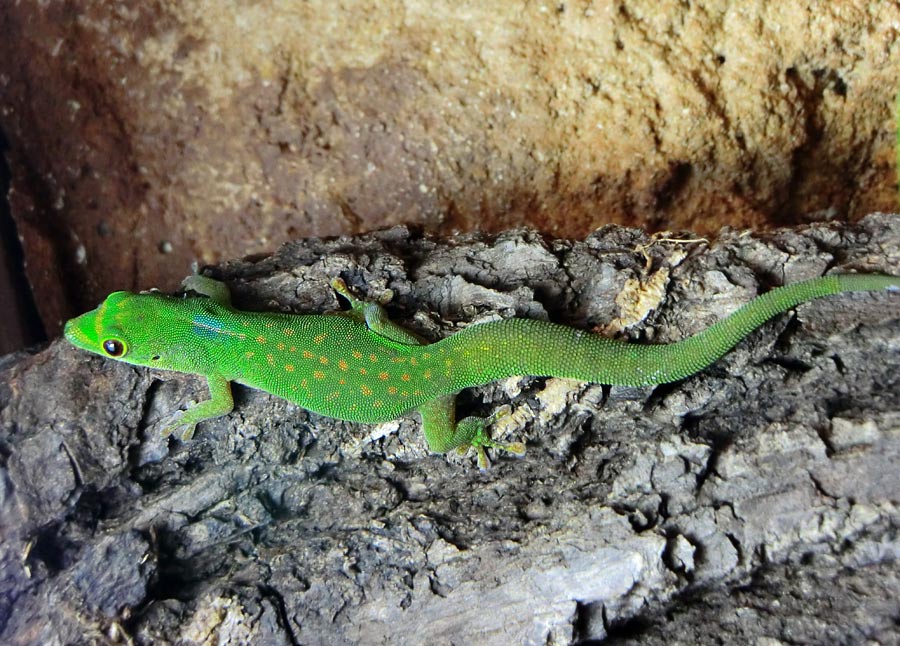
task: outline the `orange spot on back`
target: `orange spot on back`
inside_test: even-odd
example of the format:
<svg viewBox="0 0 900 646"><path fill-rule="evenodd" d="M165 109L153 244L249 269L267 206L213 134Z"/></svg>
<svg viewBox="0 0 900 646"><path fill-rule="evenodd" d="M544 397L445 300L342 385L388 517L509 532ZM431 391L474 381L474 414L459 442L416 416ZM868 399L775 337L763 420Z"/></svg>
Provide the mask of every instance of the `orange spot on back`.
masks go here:
<svg viewBox="0 0 900 646"><path fill-rule="evenodd" d="M389 374L386 372L382 372L378 375L381 380L385 381L389 379Z"/></svg>
<svg viewBox="0 0 900 646"><path fill-rule="evenodd" d="M284 343L280 342L276 344L276 346L278 350L282 351L285 350L286 347Z"/></svg>
<svg viewBox="0 0 900 646"><path fill-rule="evenodd" d="M410 360L410 364L414 366L418 365L418 363L415 357L410 357L409 362Z"/></svg>
<svg viewBox="0 0 900 646"><path fill-rule="evenodd" d="M327 336L326 332L321 334L317 335L313 338L315 344L320 344L324 341Z"/></svg>
<svg viewBox="0 0 900 646"><path fill-rule="evenodd" d="M375 362L377 361L377 357L375 354L371 354L370 353L369 358L371 362Z"/></svg>
<svg viewBox="0 0 900 646"><path fill-rule="evenodd" d="M360 367L359 372L362 375L366 375L368 374L366 369L365 368L361 368Z"/></svg>
<svg viewBox="0 0 900 646"><path fill-rule="evenodd" d="M309 351L308 350L304 350L301 355L305 358L310 359L314 358L315 355Z"/></svg>
<svg viewBox="0 0 900 646"><path fill-rule="evenodd" d="M265 344L266 343L266 339L264 336L260 335L256 337L256 341L261 344Z"/></svg>
<svg viewBox="0 0 900 646"><path fill-rule="evenodd" d="M343 359L338 360L338 367L343 371L347 370L348 366L347 362Z"/></svg>
<svg viewBox="0 0 900 646"><path fill-rule="evenodd" d="M380 400L375 400L373 403L373 407L375 408L379 408L383 406L383 402Z"/></svg>
<svg viewBox="0 0 900 646"><path fill-rule="evenodd" d="M267 361L270 366L274 366L275 365L274 358L272 354L267 354L266 357Z"/></svg>
<svg viewBox="0 0 900 646"><path fill-rule="evenodd" d="M432 375L432 372L429 370L425 370L423 373L423 377L426 379L430 379Z"/></svg>
<svg viewBox="0 0 900 646"><path fill-rule="evenodd" d="M329 359L325 356L321 356L319 359L319 361L321 364L326 365L329 363Z"/></svg>
<svg viewBox="0 0 900 646"><path fill-rule="evenodd" d="M388 387L388 393L392 395L397 394L398 390L396 387L392 386Z"/></svg>
<svg viewBox="0 0 900 646"><path fill-rule="evenodd" d="M294 334L294 330L291 328L288 328L284 329L284 334L287 336L291 336Z"/></svg>
<svg viewBox="0 0 900 646"><path fill-rule="evenodd" d="M406 382L409 382L411 378L409 374L405 373L401 375L401 379Z"/></svg>
<svg viewBox="0 0 900 646"><path fill-rule="evenodd" d="M322 371L317 370L313 372L313 374L314 378L319 380L324 379L325 375Z"/></svg>
<svg viewBox="0 0 900 646"><path fill-rule="evenodd" d="M286 364L285 366L285 370L288 372L294 372L295 368L296 367L292 364Z"/></svg>
<svg viewBox="0 0 900 646"><path fill-rule="evenodd" d="M372 395L372 391L367 385L363 384L359 387L363 395L368 396Z"/></svg>
<svg viewBox="0 0 900 646"><path fill-rule="evenodd" d="M255 356L255 352L249 351L245 353L245 357L248 359L253 358L251 357Z"/></svg>
<svg viewBox="0 0 900 646"><path fill-rule="evenodd" d="M352 354L353 358L357 359L361 359L362 358L362 354L358 351L354 350L351 354Z"/></svg>

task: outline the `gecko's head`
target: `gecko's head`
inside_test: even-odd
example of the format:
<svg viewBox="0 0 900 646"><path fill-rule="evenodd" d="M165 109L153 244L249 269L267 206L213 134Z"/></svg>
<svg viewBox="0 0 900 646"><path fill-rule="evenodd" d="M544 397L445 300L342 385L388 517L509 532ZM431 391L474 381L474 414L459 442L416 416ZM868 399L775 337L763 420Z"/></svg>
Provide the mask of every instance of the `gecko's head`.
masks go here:
<svg viewBox="0 0 900 646"><path fill-rule="evenodd" d="M131 331L134 327L129 305L136 295L123 291L111 293L101 305L95 309L70 320L65 324L64 333L67 340L78 348L108 357L124 361L131 358L133 342Z"/></svg>
<svg viewBox="0 0 900 646"><path fill-rule="evenodd" d="M178 369L172 360L173 340L178 338L179 321L167 315L168 307L163 297L153 294L135 294L121 291L110 294L99 307L66 322L64 333L66 339L78 348L106 357L137 365L162 367Z"/></svg>

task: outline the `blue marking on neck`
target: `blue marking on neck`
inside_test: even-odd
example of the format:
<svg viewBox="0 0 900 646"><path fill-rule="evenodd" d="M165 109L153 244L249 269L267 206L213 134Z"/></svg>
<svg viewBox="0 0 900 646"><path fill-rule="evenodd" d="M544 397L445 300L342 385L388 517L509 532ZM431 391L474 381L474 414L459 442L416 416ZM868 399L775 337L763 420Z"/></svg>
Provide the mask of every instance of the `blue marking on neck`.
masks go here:
<svg viewBox="0 0 900 646"><path fill-rule="evenodd" d="M193 331L199 336L205 338L214 338L225 331L222 321L215 317L207 314L196 314L192 321L193 325Z"/></svg>

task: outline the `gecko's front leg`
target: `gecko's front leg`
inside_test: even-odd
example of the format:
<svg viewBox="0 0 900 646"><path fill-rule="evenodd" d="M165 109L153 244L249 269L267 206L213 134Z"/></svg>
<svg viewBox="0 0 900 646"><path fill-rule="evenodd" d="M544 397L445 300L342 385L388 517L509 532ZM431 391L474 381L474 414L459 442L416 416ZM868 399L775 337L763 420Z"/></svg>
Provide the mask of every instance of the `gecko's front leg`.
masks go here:
<svg viewBox="0 0 900 646"><path fill-rule="evenodd" d="M210 399L197 403L185 410L175 413L170 419L162 431L163 438L175 433L183 441L191 440L197 423L225 415L231 412L234 406L230 382L220 375L207 375L207 381L210 393Z"/></svg>

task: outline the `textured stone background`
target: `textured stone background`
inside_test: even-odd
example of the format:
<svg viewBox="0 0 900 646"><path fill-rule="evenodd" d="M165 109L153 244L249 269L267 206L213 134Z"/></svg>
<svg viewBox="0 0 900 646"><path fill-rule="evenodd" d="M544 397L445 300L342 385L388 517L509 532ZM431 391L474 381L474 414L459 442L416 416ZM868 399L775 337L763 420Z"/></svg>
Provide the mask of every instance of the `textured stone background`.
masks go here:
<svg viewBox="0 0 900 646"><path fill-rule="evenodd" d="M633 391L552 379L510 379L462 394L461 413L485 415L508 403L512 412L492 433L529 443L524 459L496 456L489 472L479 474L471 457L428 455L414 417L372 427L324 419L258 391L237 387L235 412L200 426L192 443L162 440L159 422L189 400L207 397L203 380L111 362L57 342L41 353L9 355L0 368L0 644L102 643L274 644L426 643L559 645L607 637L611 643L893 643L900 609L897 564L900 517L900 294L847 295L814 301L765 325L710 369L679 383ZM544 317L588 329L613 323L624 313L615 300L631 278L659 288L624 335L638 342L669 342L696 332L774 284L845 270L900 272L900 217L880 214L853 226L822 224L763 235L726 234L710 245L655 241L641 231L610 226L578 243L546 239L528 230L438 242L399 229L353 238L291 243L267 258L214 267L244 309L316 312L339 307L327 280L338 275L370 299L393 289L392 318L432 340L492 315Z"/></svg>
<svg viewBox="0 0 900 646"><path fill-rule="evenodd" d="M651 0L543 3L493 0L447 4L420 1L251 3L220 0L177 2L157 0L38 2L4 2L0 19L0 127L8 139L13 208L39 310L52 337L66 318L93 306L113 289L175 288L194 259L204 263L270 251L299 236L356 233L403 222L446 234L478 228L494 232L525 223L560 237L581 237L603 223L615 222L655 229L686 228L708 235L723 226L754 227L857 216L895 207L891 99L900 84L899 5L895 2L756 2Z"/></svg>
<svg viewBox="0 0 900 646"><path fill-rule="evenodd" d="M342 274L361 294L393 289L392 316L433 340L485 316L514 314L621 332L640 342L682 339L774 284L845 269L900 273L899 217L887 215L755 235L725 232L709 245L653 241L641 230L607 226L581 244L551 238L582 237L607 222L716 235L722 225L756 228L857 217L896 206L892 98L900 84L900 5L895 2L503 2L321 2L21 1L0 3L0 148L8 161L9 218L1 224L0 344L25 343L39 326L9 313L28 309L15 276L14 221L40 316L51 338L66 318L93 306L113 289L175 288L192 264L251 257L214 267L246 309L315 312L338 307L327 279ZM806 305L766 326L713 368L679 384L638 392L551 380L508 380L461 396L461 410L479 415L512 405L495 434L529 442L523 461L497 456L490 472L479 474L469 459L428 456L414 418L371 427L324 420L259 392L238 389L235 413L202 426L189 445L158 439L159 421L189 400L206 397L201 379L135 369L79 353L62 343L0 358L0 643L303 644L390 641L559 644L605 638L611 643L891 643L900 613L897 567L900 490L900 346L896 296L837 297ZM654 308L627 313L616 300L632 277L656 286ZM439 241L420 234L503 230L525 222L538 230ZM308 235L356 234L398 223L416 226L363 236L279 244Z"/></svg>

